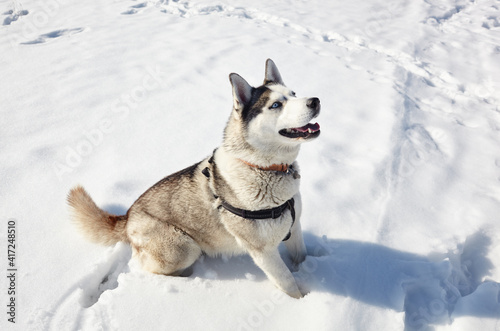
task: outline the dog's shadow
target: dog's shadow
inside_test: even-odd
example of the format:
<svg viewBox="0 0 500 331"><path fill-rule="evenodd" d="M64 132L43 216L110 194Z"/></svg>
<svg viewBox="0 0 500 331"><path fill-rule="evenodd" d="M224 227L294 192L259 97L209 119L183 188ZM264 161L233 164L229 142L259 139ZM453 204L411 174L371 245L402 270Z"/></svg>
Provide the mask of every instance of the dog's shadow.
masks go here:
<svg viewBox="0 0 500 331"><path fill-rule="evenodd" d="M455 317L466 315L495 318L500 318L500 284L493 282L482 282L483 277L490 273L493 265L486 257L492 240L482 231L470 236L451 253L423 256L393 249L377 244L348 240L333 240L306 232L304 236L308 252L307 258L294 273L300 287L307 292L329 292L333 294L349 297L368 304L405 313L405 330L420 330L435 324L448 324ZM196 263L193 276L223 280L247 278L256 281L266 281L266 276L253 262L249 256L227 258L203 258ZM293 271L293 264L281 244L280 251L285 262ZM480 294L486 291L494 291L487 295Z"/></svg>
<svg viewBox="0 0 500 331"><path fill-rule="evenodd" d="M492 240L483 232L479 231L467 238L465 242L458 245L456 250L441 254L432 254L428 257L393 249L377 244L348 240L332 240L309 233L304 234L309 256L295 275L301 285L311 291L326 291L338 295L347 296L372 305L405 312L405 330L421 330L430 325L450 323L454 317L466 315L481 317L500 318L500 284L493 282L483 282L484 277L490 274L493 264L486 258ZM480 294L486 291L491 291L489 295Z"/></svg>

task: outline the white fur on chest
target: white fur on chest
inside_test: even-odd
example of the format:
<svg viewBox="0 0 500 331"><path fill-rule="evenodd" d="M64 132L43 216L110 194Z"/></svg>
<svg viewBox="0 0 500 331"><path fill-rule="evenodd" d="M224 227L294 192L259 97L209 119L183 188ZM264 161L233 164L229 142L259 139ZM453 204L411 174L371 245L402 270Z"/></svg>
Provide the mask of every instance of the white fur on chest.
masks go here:
<svg viewBox="0 0 500 331"><path fill-rule="evenodd" d="M296 179L290 174L272 171L264 171L253 168L247 165L240 160L230 156L222 151L217 151L215 158L215 162L220 172L224 179L236 195L239 201L243 204L245 209L254 210L265 209L275 207L284 203L299 192L300 179ZM295 161L293 164L294 169L298 171L298 166Z"/></svg>

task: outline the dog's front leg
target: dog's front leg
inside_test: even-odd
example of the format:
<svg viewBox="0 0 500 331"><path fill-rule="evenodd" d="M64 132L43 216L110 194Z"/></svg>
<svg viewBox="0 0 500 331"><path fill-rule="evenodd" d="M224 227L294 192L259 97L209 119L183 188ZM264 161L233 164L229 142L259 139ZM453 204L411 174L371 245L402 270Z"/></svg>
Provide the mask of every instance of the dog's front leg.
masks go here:
<svg viewBox="0 0 500 331"><path fill-rule="evenodd" d="M297 219L294 225L291 230L291 235L289 239L285 241L285 245L296 267L305 260L306 256L306 249L303 238L300 223L298 219Z"/></svg>
<svg viewBox="0 0 500 331"><path fill-rule="evenodd" d="M289 239L285 241L285 245L294 263L297 265L301 263L305 260L307 252L306 251L306 247L303 238L300 221L302 208L302 205L300 193L299 193L294 196L295 204L295 221L291 229L291 235Z"/></svg>
<svg viewBox="0 0 500 331"><path fill-rule="evenodd" d="M279 251L275 248L271 249L267 249L261 252L257 251L251 251L249 252L255 262L264 272L271 281L279 288L290 296L296 298L302 298L303 296L298 287L294 277L281 258Z"/></svg>

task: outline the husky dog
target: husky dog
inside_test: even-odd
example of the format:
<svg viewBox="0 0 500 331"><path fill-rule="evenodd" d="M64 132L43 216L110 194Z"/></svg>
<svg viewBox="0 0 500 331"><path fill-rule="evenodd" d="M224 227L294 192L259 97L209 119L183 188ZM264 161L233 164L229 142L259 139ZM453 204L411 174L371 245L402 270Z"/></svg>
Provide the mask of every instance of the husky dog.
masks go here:
<svg viewBox="0 0 500 331"><path fill-rule="evenodd" d="M138 259L145 270L159 274L179 276L187 274L196 260L204 253L210 256L241 254L248 253L274 284L291 297L299 298L303 297L292 274L283 261L277 247L283 239L294 263L299 264L306 258L306 250L300 226L301 200L299 189L299 170L296 160L301 143L317 138L320 133L319 125L308 123L320 113L320 102L318 98L298 98L292 90L286 87L274 62L268 58L266 64L264 84L256 88L252 87L238 74L233 73L229 75L233 94L233 109L224 132L222 145L210 156L196 164L162 179L139 197L125 215L117 216L100 209L81 186L73 187L68 196L68 203L72 208L74 219L86 236L94 242L109 245L122 241L131 244L134 257Z"/></svg>

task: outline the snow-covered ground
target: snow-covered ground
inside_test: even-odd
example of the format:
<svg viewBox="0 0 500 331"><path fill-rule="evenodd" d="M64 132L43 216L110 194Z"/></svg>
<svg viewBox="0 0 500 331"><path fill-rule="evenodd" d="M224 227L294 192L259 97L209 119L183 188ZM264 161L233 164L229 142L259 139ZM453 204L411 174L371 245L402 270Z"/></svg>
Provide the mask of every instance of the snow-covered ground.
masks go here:
<svg viewBox="0 0 500 331"><path fill-rule="evenodd" d="M1 286L1 330L500 330L500 67L500 0L355 0L351 1L289 0L160 0L156 1L108 0L0 0L0 156L0 200ZM295 275L302 288L310 293L298 301L279 292L248 257L200 258L191 277L176 278L147 274L139 269L126 245L104 248L85 241L69 221L66 194L73 185L83 184L99 205L114 213L124 213L139 195L158 180L209 155L220 142L232 104L228 74L236 71L256 86L262 82L266 58L275 60L286 83L300 95L320 97L322 137L303 146L299 159L302 168L303 224L309 255ZM15 295L9 295L8 224L15 225ZM8 322L10 297L15 298L15 324Z"/></svg>

